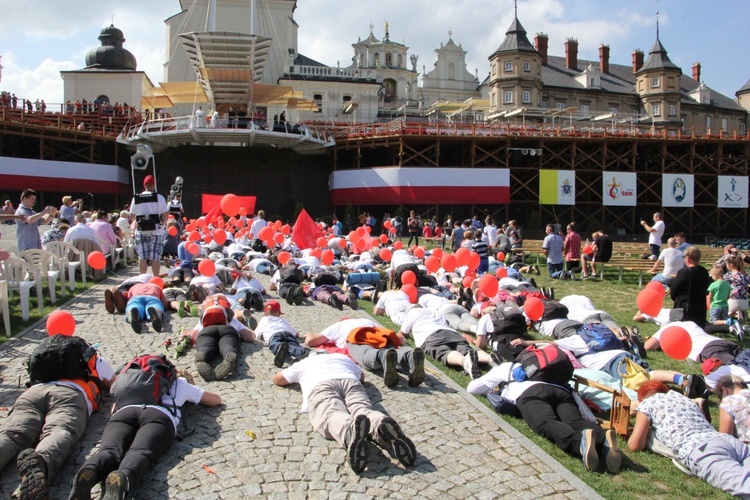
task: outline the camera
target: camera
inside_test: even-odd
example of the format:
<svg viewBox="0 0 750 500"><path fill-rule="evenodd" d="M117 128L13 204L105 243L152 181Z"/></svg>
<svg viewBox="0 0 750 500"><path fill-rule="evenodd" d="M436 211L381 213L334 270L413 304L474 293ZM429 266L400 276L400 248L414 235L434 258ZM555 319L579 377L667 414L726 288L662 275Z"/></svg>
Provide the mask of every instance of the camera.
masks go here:
<svg viewBox="0 0 750 500"><path fill-rule="evenodd" d="M171 196L180 195L182 194L183 185L184 181L182 177L181 176L177 176L173 185L171 185L170 194Z"/></svg>

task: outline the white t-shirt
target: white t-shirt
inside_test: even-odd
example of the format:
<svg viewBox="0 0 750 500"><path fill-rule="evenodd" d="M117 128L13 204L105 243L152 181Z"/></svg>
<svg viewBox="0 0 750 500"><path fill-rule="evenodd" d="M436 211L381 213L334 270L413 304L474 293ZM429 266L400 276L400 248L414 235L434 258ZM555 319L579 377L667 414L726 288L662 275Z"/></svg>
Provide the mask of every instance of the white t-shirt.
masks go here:
<svg viewBox="0 0 750 500"><path fill-rule="evenodd" d="M135 221L138 215L144 216L153 215L160 215L169 211L165 198L161 195L157 193L157 202L152 202L142 203L137 205L135 204L136 198L131 199L130 211ZM146 231L147 234L164 235L164 229L160 221L155 231ZM145 191L140 194L151 194L151 191Z"/></svg>
<svg viewBox="0 0 750 500"><path fill-rule="evenodd" d="M253 240L257 240L260 230L267 226L267 221L264 219L255 219L250 227L250 232L253 236Z"/></svg>
<svg viewBox="0 0 750 500"><path fill-rule="evenodd" d="M652 337L659 340L662 333L666 328L673 326L680 326L686 330L692 339L692 347L688 358L699 363L699 356L703 349L712 341L719 340L718 337L710 335L693 322L688 321L686 322L674 322L663 325Z"/></svg>
<svg viewBox="0 0 750 500"><path fill-rule="evenodd" d="M568 295L560 299L559 302L564 305L568 308L569 312L578 311L578 310L585 311L590 315L589 311L596 311L594 305L588 297L582 295L578 295L572 294L573 295Z"/></svg>
<svg viewBox="0 0 750 500"><path fill-rule="evenodd" d="M400 249L402 250L395 250L392 255L391 262L391 268L395 270L402 265L409 264L415 264L416 260L406 250Z"/></svg>
<svg viewBox="0 0 750 500"><path fill-rule="evenodd" d="M659 260L663 261L664 267L662 274L668 277L674 277L678 271L684 267L684 259L683 252L675 248L668 248L663 249L659 256Z"/></svg>
<svg viewBox="0 0 750 500"><path fill-rule="evenodd" d="M600 370L605 366L614 358L626 352L619 349L608 350L599 352L594 352L590 351L583 338L578 335L572 335L572 336L557 340L556 343L559 347L572 352L585 368L588 368Z"/></svg>
<svg viewBox="0 0 750 500"><path fill-rule="evenodd" d="M125 279L122 284L136 284L140 283L141 284L149 282L154 276L151 274L141 274Z"/></svg>
<svg viewBox="0 0 750 500"><path fill-rule="evenodd" d="M452 329L441 315L433 310L421 308L411 308L408 312L404 321L400 328L401 332L405 334L411 333L414 338L416 347L421 347L430 335L439 330L448 330L456 332L456 330Z"/></svg>
<svg viewBox="0 0 750 500"><path fill-rule="evenodd" d="M180 422L181 416L181 412L180 408L187 402L198 404L201 400L205 391L191 384L185 379L180 376L174 383L170 389L170 391L162 396L161 401L164 406L158 405L147 405L147 407L157 409L169 417L174 426L175 432ZM130 407L139 407L142 405L128 405L119 409L118 412ZM174 411L174 416L171 411Z"/></svg>
<svg viewBox="0 0 750 500"><path fill-rule="evenodd" d="M296 363L281 372L284 378L290 383L299 383L303 397L302 406L300 412L305 413L309 411L309 397L317 385L327 380L344 379L361 380L362 370L347 356L336 353L319 353L315 352L303 360Z"/></svg>
<svg viewBox="0 0 750 500"><path fill-rule="evenodd" d="M241 275L235 281L233 285L233 289L239 290L245 288L252 288L258 291L263 295L266 291L263 285L260 281L255 278L248 278L247 276Z"/></svg>
<svg viewBox="0 0 750 500"><path fill-rule="evenodd" d="M665 230L665 223L660 220L655 222L652 226L653 231L649 233L648 243L655 245L661 245L661 239Z"/></svg>
<svg viewBox="0 0 750 500"><path fill-rule="evenodd" d="M320 334L336 344L337 347L342 348L346 347L348 334L356 328L379 326L374 320L367 318L360 318L358 319L350 319L337 322L323 330Z"/></svg>
<svg viewBox="0 0 750 500"><path fill-rule="evenodd" d="M114 378L115 374L115 370L106 360L99 356L97 359L97 372L100 380L108 382ZM54 381L48 383L55 385L68 387L76 389L83 395L87 405L88 415L90 416L93 411L92 405L82 387L73 382L65 381Z"/></svg>
<svg viewBox="0 0 750 500"><path fill-rule="evenodd" d="M709 388L714 389L718 381L722 376L729 375L735 375L741 378L745 382L750 384L750 374L745 367L738 365L722 365L711 373L705 376L706 383Z"/></svg>
<svg viewBox="0 0 750 500"><path fill-rule="evenodd" d="M470 382L466 390L472 394L486 394L502 382L509 382L500 394L513 403L530 387L543 382L532 381L515 382L512 375L513 369L521 365L516 363L505 362L491 369L488 373L477 379Z"/></svg>
<svg viewBox="0 0 750 500"><path fill-rule="evenodd" d="M209 290L209 294L214 294L218 286L222 284L220 279L216 275L208 276L199 275L191 278L191 285L199 285L203 286Z"/></svg>
<svg viewBox="0 0 750 500"><path fill-rule="evenodd" d="M399 325L404 321L407 311L412 307L407 294L399 290L391 290L381 294L375 307L379 309L385 310L387 316L395 323Z"/></svg>
<svg viewBox="0 0 750 500"><path fill-rule="evenodd" d="M549 337L553 337L554 330L556 326L565 319L551 319L553 320L540 321L536 323L536 328L539 333L543 336Z"/></svg>
<svg viewBox="0 0 750 500"><path fill-rule="evenodd" d="M498 236L498 231L496 226L492 225L488 225L484 227L483 232L486 235L489 246L493 246L496 244Z"/></svg>
<svg viewBox="0 0 750 500"><path fill-rule="evenodd" d="M427 293L418 298L418 304L424 308L439 312L442 307L450 303L447 298L430 293Z"/></svg>
<svg viewBox="0 0 750 500"><path fill-rule="evenodd" d="M297 337L299 332L284 318L280 316L275 316L269 315L262 318L255 329L255 333L258 338L267 343L272 335L284 331L286 331Z"/></svg>
<svg viewBox="0 0 750 500"><path fill-rule="evenodd" d="M476 335L479 336L485 336L491 333L494 333L494 324L492 318L490 314L485 314L478 320Z"/></svg>
<svg viewBox="0 0 750 500"><path fill-rule="evenodd" d="M656 323L660 325L666 325L669 321L669 316L672 309L666 308L662 308L656 317L650 316L642 312L641 311L641 315L648 321Z"/></svg>

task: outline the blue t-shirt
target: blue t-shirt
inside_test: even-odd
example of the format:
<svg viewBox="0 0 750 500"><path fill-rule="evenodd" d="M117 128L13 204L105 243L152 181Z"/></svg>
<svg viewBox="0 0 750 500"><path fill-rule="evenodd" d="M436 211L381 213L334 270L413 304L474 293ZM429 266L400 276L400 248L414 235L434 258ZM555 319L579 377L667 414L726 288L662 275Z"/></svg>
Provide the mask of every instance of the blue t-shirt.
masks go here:
<svg viewBox="0 0 750 500"><path fill-rule="evenodd" d="M29 249L41 249L41 237L39 231L39 226L43 223L41 218L34 223L29 223L19 220L15 220L17 232L16 235L17 245L19 252ZM24 215L28 218L36 214L33 209L24 207L20 204L15 213L17 215Z"/></svg>

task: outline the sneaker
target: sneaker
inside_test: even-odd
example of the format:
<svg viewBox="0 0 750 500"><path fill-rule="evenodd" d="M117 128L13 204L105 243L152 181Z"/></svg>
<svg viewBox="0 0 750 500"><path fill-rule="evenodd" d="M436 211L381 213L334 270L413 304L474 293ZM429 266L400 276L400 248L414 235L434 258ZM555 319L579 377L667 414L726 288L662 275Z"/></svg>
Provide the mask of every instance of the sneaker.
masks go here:
<svg viewBox="0 0 750 500"><path fill-rule="evenodd" d="M128 492L128 480L124 473L120 471L113 471L106 478L104 490L104 494L101 498L104 500L125 500Z"/></svg>
<svg viewBox="0 0 750 500"><path fill-rule="evenodd" d="M299 306L300 305L304 302L305 296L303 287L300 285L295 288L294 299L294 304Z"/></svg>
<svg viewBox="0 0 750 500"><path fill-rule="evenodd" d="M91 500L91 489L98 483L96 471L92 468L88 467L82 467L76 474L74 478L71 491L67 500Z"/></svg>
<svg viewBox="0 0 750 500"><path fill-rule="evenodd" d="M707 387L704 377L700 375L691 374L686 376L682 386L683 394L690 399L702 398L706 395Z"/></svg>
<svg viewBox="0 0 750 500"><path fill-rule="evenodd" d="M475 380L481 376L481 371L479 367L478 358L478 352L474 349L470 349L468 353L464 358L464 369L471 379Z"/></svg>
<svg viewBox="0 0 750 500"><path fill-rule="evenodd" d="M138 310L134 308L130 310L129 317L131 326L134 332L138 334L142 333L142 328L140 316Z"/></svg>
<svg viewBox="0 0 750 500"><path fill-rule="evenodd" d="M225 357L223 361L214 369L214 378L217 380L222 380L226 378L231 375L234 370L236 364L237 358L237 353L233 352L229 352Z"/></svg>
<svg viewBox="0 0 750 500"><path fill-rule="evenodd" d="M370 427L370 423L365 415L357 415L350 425L345 438L345 442L347 451L347 462L352 470L356 473L363 471L367 464L368 452L367 443Z"/></svg>
<svg viewBox="0 0 750 500"><path fill-rule="evenodd" d="M244 319L246 324L250 329L254 330L256 329L258 324L257 320L253 317L251 312L248 308L242 311L243 319Z"/></svg>
<svg viewBox="0 0 750 500"><path fill-rule="evenodd" d="M555 289L552 287L548 287L547 290L547 295L550 300L554 300L555 298Z"/></svg>
<svg viewBox="0 0 750 500"><path fill-rule="evenodd" d="M628 339L631 344L634 348L634 353L638 355L642 359L647 359L647 351L641 336L631 333Z"/></svg>
<svg viewBox="0 0 750 500"><path fill-rule="evenodd" d="M592 472L598 470L599 458L595 445L596 445L594 437L593 429L585 429L582 433L580 445L580 451L584 465L587 470Z"/></svg>
<svg viewBox="0 0 750 500"><path fill-rule="evenodd" d="M116 310L120 313L123 314L126 312L127 300L123 293L119 290L113 291L113 297ZM105 298L106 300L106 295Z"/></svg>
<svg viewBox="0 0 750 500"><path fill-rule="evenodd" d="M335 295L331 295L328 300L328 304L335 308L339 310L343 310L343 306L339 299Z"/></svg>
<svg viewBox="0 0 750 500"><path fill-rule="evenodd" d="M153 329L157 332L162 332L162 319L163 321L162 312L153 307L149 307L147 311L150 318Z"/></svg>
<svg viewBox="0 0 750 500"><path fill-rule="evenodd" d="M744 341L744 332L742 328L742 326L739 321L735 320L734 320L730 326L730 332L735 335L736 335L739 341L742 342Z"/></svg>
<svg viewBox="0 0 750 500"><path fill-rule="evenodd" d="M499 366L503 363L503 359L494 351L493 350L490 354L490 364L493 368Z"/></svg>
<svg viewBox="0 0 750 500"><path fill-rule="evenodd" d="M418 347L412 351L412 358L414 366L408 377L408 386L415 387L420 385L424 382L425 376L424 364L425 356L423 349Z"/></svg>
<svg viewBox="0 0 750 500"><path fill-rule="evenodd" d="M21 482L19 488L19 497L23 499L36 500L34 499L47 500L49 493L48 488L47 467L42 457L31 447L20 452L17 459L17 467L21 478Z"/></svg>
<svg viewBox="0 0 750 500"><path fill-rule="evenodd" d="M298 287L298 285L291 285L287 291L287 295L286 295L285 299L288 305L294 305L295 299L296 290Z"/></svg>
<svg viewBox="0 0 750 500"><path fill-rule="evenodd" d="M586 274L582 274L581 278L582 280L586 280L590 278L590 275Z"/></svg>
<svg viewBox="0 0 750 500"><path fill-rule="evenodd" d="M416 458L416 449L414 443L405 435L396 421L390 417L384 417L377 429L378 438L380 442L384 443L383 448L387 450L392 458L398 459L401 464L406 467L410 467L414 465Z"/></svg>
<svg viewBox="0 0 750 500"><path fill-rule="evenodd" d="M358 308L358 302L356 293L352 290L351 289L347 291L348 303L349 307L353 310L357 310Z"/></svg>
<svg viewBox="0 0 750 500"><path fill-rule="evenodd" d="M534 288L539 289L539 288L534 278L529 278L529 282Z"/></svg>
<svg viewBox="0 0 750 500"><path fill-rule="evenodd" d="M105 290L105 308L108 313L113 314L115 313L115 309L114 294L111 290L107 289L109 290Z"/></svg>
<svg viewBox="0 0 750 500"><path fill-rule="evenodd" d="M392 387L398 383L399 379L397 368L398 357L395 349L390 348L386 350L385 357L385 363L383 366L383 376L384 384L388 387Z"/></svg>
<svg viewBox="0 0 750 500"><path fill-rule="evenodd" d="M199 375L207 382L213 379L213 371L210 365L206 360L205 353L196 350L195 354L196 368Z"/></svg>
<svg viewBox="0 0 750 500"><path fill-rule="evenodd" d="M602 457L606 464L607 470L611 473L615 473L619 471L622 460L622 455L617 446L615 430L610 429L605 432L605 439L602 448Z"/></svg>
<svg viewBox="0 0 750 500"><path fill-rule="evenodd" d="M377 289L373 291L371 296L371 300L373 304L377 304L378 298L379 298L380 290Z"/></svg>
<svg viewBox="0 0 750 500"><path fill-rule="evenodd" d="M285 362L288 352L289 345L285 342L282 342L277 352L274 357L274 365L278 368L282 368Z"/></svg>
<svg viewBox="0 0 750 500"><path fill-rule="evenodd" d="M576 276L574 272L572 271L568 271L568 275L571 281L576 281Z"/></svg>

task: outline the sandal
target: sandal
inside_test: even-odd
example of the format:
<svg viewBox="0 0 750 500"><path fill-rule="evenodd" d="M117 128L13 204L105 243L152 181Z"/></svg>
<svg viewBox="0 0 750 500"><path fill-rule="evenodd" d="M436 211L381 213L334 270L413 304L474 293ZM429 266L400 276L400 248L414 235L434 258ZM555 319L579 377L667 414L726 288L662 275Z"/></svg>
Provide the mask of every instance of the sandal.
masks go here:
<svg viewBox="0 0 750 500"><path fill-rule="evenodd" d="M182 318L186 317L188 313L188 310L186 310L186 301L180 301L178 305L178 311L177 309L178 315L181 319Z"/></svg>
<svg viewBox="0 0 750 500"><path fill-rule="evenodd" d="M191 305L189 308L191 318L192 317L198 317L199 315L199 309L195 305Z"/></svg>

